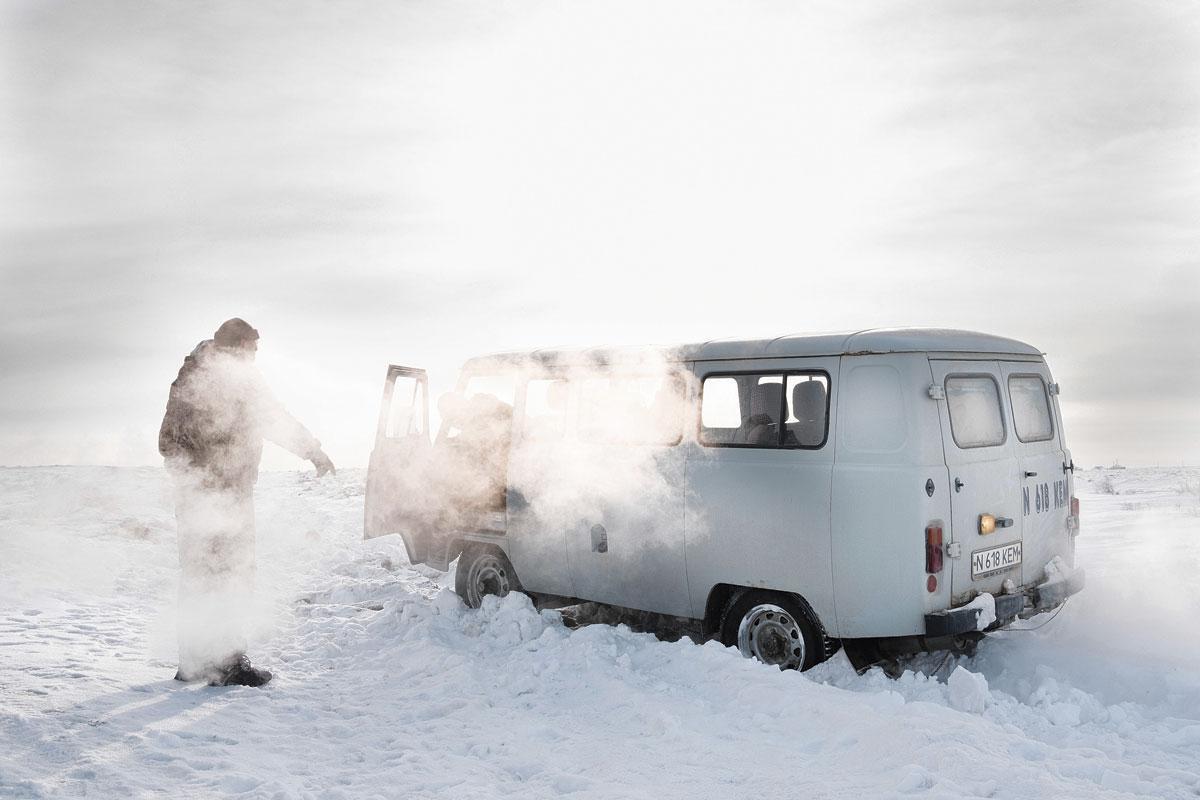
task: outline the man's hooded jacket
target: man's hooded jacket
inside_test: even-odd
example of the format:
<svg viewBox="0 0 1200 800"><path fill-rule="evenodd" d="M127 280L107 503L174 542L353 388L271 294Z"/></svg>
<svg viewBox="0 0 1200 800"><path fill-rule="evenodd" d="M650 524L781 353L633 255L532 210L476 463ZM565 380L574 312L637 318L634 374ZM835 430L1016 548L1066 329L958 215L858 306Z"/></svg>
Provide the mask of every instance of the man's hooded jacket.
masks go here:
<svg viewBox="0 0 1200 800"><path fill-rule="evenodd" d="M238 349L219 346L212 340L204 340L186 357L176 380L172 383L166 411L159 433L159 450L172 470L191 470L211 488L248 490L256 482L264 438L303 458L310 459L320 452L320 442L276 400L253 361Z"/></svg>

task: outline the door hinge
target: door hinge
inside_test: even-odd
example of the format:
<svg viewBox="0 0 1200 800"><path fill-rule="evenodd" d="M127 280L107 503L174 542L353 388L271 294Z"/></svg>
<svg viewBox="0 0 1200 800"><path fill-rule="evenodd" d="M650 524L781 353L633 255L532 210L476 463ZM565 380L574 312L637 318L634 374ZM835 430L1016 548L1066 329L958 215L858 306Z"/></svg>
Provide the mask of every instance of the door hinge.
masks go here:
<svg viewBox="0 0 1200 800"><path fill-rule="evenodd" d="M958 542L951 542L946 544L946 554L949 558L956 559L961 558L962 552L962 545Z"/></svg>
<svg viewBox="0 0 1200 800"><path fill-rule="evenodd" d="M1058 382L1054 382L1048 385L1049 395L1056 396L1060 394L1060 386Z"/></svg>
<svg viewBox="0 0 1200 800"><path fill-rule="evenodd" d="M931 384L928 388L928 394L931 399L936 400L944 400L946 396L945 391L943 386L938 384Z"/></svg>

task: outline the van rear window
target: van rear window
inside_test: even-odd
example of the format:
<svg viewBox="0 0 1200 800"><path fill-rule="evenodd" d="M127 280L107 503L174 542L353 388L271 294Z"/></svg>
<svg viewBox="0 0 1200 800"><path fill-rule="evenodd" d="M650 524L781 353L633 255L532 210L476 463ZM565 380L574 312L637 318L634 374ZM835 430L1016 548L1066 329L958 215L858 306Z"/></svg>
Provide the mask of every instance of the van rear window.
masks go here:
<svg viewBox="0 0 1200 800"><path fill-rule="evenodd" d="M1005 434L999 391L996 381L990 376L982 375L948 376L945 381L945 391L953 438L957 446L964 449L1004 444Z"/></svg>
<svg viewBox="0 0 1200 800"><path fill-rule="evenodd" d="M635 445L676 445L681 440L686 384L679 374L660 374L589 378L582 381L580 391L579 434L584 440Z"/></svg>
<svg viewBox="0 0 1200 800"><path fill-rule="evenodd" d="M1008 380L1009 394L1013 413L1015 429L1018 439L1023 442L1047 441L1053 437L1053 425L1048 396L1045 385L1040 376L1032 375L1013 375Z"/></svg>

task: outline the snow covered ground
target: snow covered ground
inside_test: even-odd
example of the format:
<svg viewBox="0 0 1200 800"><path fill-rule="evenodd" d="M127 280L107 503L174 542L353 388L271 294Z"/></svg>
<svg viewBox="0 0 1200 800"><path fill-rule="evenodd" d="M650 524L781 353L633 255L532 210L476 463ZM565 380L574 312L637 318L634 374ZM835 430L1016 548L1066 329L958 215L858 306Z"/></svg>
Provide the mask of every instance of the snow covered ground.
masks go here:
<svg viewBox="0 0 1200 800"><path fill-rule="evenodd" d="M748 662L716 644L666 643L621 627L595 625L569 631L552 611L538 615L521 595L468 612L446 588L452 579L409 565L397 537L361 542L363 473L350 471L322 480L300 473L266 473L258 488L260 590L255 657L278 675L268 689L212 688L174 683L175 527L165 474L159 469L25 468L0 470L0 797L553 797L606 798L857 797L1198 797L1200 787L1200 470L1159 468L1079 473L1084 525L1077 554L1090 586L1043 628L992 635L971 659L924 658L898 681L877 671L858 677L841 655L807 674L783 673Z"/></svg>

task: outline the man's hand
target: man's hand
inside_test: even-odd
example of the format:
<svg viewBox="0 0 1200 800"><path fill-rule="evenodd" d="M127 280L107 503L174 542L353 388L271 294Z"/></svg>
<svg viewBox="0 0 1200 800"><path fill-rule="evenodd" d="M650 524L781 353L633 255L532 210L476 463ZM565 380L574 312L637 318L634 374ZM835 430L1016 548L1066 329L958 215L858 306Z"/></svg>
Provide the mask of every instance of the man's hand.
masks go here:
<svg viewBox="0 0 1200 800"><path fill-rule="evenodd" d="M316 468L316 473L318 477L323 476L328 473L336 474L336 470L334 465L328 456L322 450L317 452L310 460Z"/></svg>

